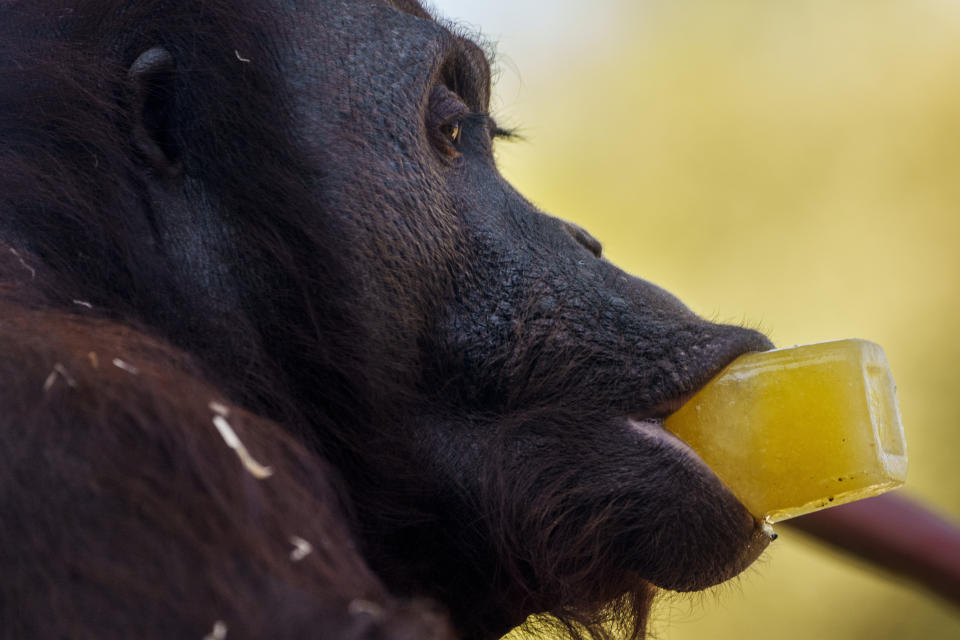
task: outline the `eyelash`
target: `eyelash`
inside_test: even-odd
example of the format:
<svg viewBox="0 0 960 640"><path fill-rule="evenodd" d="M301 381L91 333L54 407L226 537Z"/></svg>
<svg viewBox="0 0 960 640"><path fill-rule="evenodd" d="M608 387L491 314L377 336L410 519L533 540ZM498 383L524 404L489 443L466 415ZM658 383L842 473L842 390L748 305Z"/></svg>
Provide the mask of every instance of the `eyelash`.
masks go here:
<svg viewBox="0 0 960 640"><path fill-rule="evenodd" d="M516 131L499 127L488 113L471 111L467 106L467 102L448 84L436 84L432 90L428 100L427 121L433 120L430 136L437 150L445 155L452 156L459 155L465 127L469 126L472 131L478 126L490 136L491 141L499 139L513 140L517 138Z"/></svg>
<svg viewBox="0 0 960 640"><path fill-rule="evenodd" d="M459 117L454 121L461 123L461 127L465 122L477 122L489 129L491 139L495 140L516 141L519 137L515 128L506 128L498 126L489 113L472 112Z"/></svg>
<svg viewBox="0 0 960 640"><path fill-rule="evenodd" d="M517 128L506 128L495 126L491 132L491 136L494 140L499 139L509 142L514 142L521 139L521 135L517 132Z"/></svg>

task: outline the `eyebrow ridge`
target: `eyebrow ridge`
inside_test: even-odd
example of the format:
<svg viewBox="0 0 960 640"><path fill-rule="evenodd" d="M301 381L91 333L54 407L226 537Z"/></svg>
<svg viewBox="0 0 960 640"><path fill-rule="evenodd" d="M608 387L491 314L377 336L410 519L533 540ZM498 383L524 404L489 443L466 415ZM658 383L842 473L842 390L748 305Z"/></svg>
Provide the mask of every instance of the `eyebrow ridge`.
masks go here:
<svg viewBox="0 0 960 640"><path fill-rule="evenodd" d="M444 57L441 74L444 80L452 90L469 102L472 109L484 110L489 103L491 91L491 66L489 58L482 47L468 37L454 33Z"/></svg>

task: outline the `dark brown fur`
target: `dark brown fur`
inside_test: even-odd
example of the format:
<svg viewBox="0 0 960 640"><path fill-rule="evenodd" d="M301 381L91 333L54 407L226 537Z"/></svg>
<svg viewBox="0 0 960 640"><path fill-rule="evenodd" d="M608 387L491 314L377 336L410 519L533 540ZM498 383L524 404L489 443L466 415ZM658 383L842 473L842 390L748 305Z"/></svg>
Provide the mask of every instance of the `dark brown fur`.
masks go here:
<svg viewBox="0 0 960 640"><path fill-rule="evenodd" d="M680 590L703 588L738 573L766 543L743 507L682 446L633 428L626 418L661 418L737 354L769 345L759 333L700 320L668 294L599 258L599 245L583 231L538 212L499 177L492 161L488 63L478 46L437 24L413 2L33 1L0 2L0 616L0 638L203 638L220 620L231 638L493 638L533 613L550 613L574 634L606 635L605 622L640 636L655 585ZM247 471L212 423L220 407L250 453L274 472L260 480ZM313 553L295 562L293 536L310 542ZM453 121L462 128L458 141L447 137Z"/></svg>

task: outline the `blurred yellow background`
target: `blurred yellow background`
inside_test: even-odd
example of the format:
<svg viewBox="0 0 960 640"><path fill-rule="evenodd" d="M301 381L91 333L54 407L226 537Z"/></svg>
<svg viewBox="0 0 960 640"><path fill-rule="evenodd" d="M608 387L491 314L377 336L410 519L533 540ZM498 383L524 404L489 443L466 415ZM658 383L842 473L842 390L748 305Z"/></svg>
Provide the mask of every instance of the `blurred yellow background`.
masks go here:
<svg viewBox="0 0 960 640"><path fill-rule="evenodd" d="M949 0L799 2L678 0L580 3L529 0L493 1L460 17L466 3L435 1L438 11L496 41L501 79L493 114L527 137L522 143L497 143L502 172L542 209L585 226L604 243L606 256L624 268L668 288L704 316L760 327L780 346L846 337L864 337L884 345L897 382L911 462L906 492L960 521L960 137L960 3ZM781 537L755 566L738 579L700 596L664 595L653 612L653 636L659 640L716 639L960 639L960 613L924 592L835 554L781 526Z"/></svg>

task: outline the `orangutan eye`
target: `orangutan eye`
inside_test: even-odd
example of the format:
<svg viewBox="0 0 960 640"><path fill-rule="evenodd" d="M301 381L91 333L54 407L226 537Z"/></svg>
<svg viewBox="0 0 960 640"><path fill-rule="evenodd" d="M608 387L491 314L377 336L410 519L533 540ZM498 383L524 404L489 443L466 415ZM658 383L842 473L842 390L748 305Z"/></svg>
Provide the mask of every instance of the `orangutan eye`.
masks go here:
<svg viewBox="0 0 960 640"><path fill-rule="evenodd" d="M426 123L430 138L434 146L440 153L449 158L458 157L460 153L459 146L462 141L464 133L464 128L472 112L459 96L444 85L436 85L431 93L426 114Z"/></svg>
<svg viewBox="0 0 960 640"><path fill-rule="evenodd" d="M460 141L462 130L462 120L456 120L445 124L440 127L440 132L444 137L447 140L452 144L456 144Z"/></svg>

